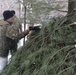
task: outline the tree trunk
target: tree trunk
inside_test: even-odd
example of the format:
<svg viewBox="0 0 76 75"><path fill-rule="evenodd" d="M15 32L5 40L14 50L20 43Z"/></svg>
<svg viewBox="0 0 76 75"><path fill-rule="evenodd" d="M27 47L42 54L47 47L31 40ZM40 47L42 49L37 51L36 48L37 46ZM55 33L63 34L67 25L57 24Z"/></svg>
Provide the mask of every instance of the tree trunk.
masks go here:
<svg viewBox="0 0 76 75"><path fill-rule="evenodd" d="M25 11L24 12L24 31L26 28L26 6L24 6ZM24 46L25 44L25 36L24 38Z"/></svg>
<svg viewBox="0 0 76 75"><path fill-rule="evenodd" d="M75 6L76 2L75 0L69 0L68 3L68 14L71 14L76 11L75 10L76 4Z"/></svg>

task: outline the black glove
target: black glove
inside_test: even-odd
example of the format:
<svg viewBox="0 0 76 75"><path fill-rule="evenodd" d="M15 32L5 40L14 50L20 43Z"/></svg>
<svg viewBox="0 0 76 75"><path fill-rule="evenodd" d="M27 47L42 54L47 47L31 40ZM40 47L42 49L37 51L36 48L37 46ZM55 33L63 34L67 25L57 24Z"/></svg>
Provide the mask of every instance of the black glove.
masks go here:
<svg viewBox="0 0 76 75"><path fill-rule="evenodd" d="M40 30L40 26L31 26L30 25L29 30Z"/></svg>

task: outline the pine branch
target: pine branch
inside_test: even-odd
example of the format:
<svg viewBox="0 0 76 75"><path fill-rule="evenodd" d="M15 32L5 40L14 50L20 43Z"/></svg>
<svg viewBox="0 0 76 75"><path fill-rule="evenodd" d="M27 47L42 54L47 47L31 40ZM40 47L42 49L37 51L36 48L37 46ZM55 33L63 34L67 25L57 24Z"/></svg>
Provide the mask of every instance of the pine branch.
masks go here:
<svg viewBox="0 0 76 75"><path fill-rule="evenodd" d="M69 51L65 57L64 60L59 63L60 65L59 66L56 71L56 74L59 69L64 63L67 59L69 54L72 52L75 47L76 46L72 46L69 50L66 51ZM60 64L60 63L61 63L62 64Z"/></svg>
<svg viewBox="0 0 76 75"><path fill-rule="evenodd" d="M75 66L76 66L76 64L73 65L67 68L62 70L57 74L55 75L59 75L65 71Z"/></svg>

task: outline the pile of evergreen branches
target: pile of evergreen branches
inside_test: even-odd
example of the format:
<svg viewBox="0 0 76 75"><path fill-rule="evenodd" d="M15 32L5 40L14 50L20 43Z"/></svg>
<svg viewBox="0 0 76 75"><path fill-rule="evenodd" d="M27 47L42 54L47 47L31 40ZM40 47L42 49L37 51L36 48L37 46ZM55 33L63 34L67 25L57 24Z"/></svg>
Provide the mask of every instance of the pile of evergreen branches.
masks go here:
<svg viewBox="0 0 76 75"><path fill-rule="evenodd" d="M28 39L24 47L23 47L19 50L17 52L12 58L12 61L10 63L5 69L1 75L75 75L76 73L76 50L75 45L76 41L75 43L76 37L76 27L75 25L69 26L68 24L65 26L60 26L59 24L62 18L54 18L48 23L44 23L43 21L42 25L43 23L41 30L37 31L33 31L28 37Z"/></svg>

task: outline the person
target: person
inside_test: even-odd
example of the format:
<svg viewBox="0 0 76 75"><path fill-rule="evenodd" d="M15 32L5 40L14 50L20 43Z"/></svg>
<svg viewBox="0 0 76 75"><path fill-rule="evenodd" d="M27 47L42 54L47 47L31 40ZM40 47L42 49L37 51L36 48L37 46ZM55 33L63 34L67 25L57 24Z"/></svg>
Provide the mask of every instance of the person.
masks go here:
<svg viewBox="0 0 76 75"><path fill-rule="evenodd" d="M8 58L7 58L9 53L10 47L12 44L12 40L18 41L19 40L29 34L30 30L31 29L28 29L23 32L19 32L19 27L20 26L16 25L13 24L14 20L14 14L9 10L5 10L3 13L3 17L4 19L0 21L0 73L1 73L7 64L8 62ZM11 45L10 46L10 44L11 44Z"/></svg>
<svg viewBox="0 0 76 75"><path fill-rule="evenodd" d="M10 44L9 48L10 46L10 51L11 55L17 51L17 48L19 40L13 40L11 39L12 44L11 42ZM18 25L17 31L20 32L22 32L21 26L22 25L14 20L13 25ZM17 18L15 14L17 13L13 10L10 11L13 13L13 14L15 18L13 19Z"/></svg>

